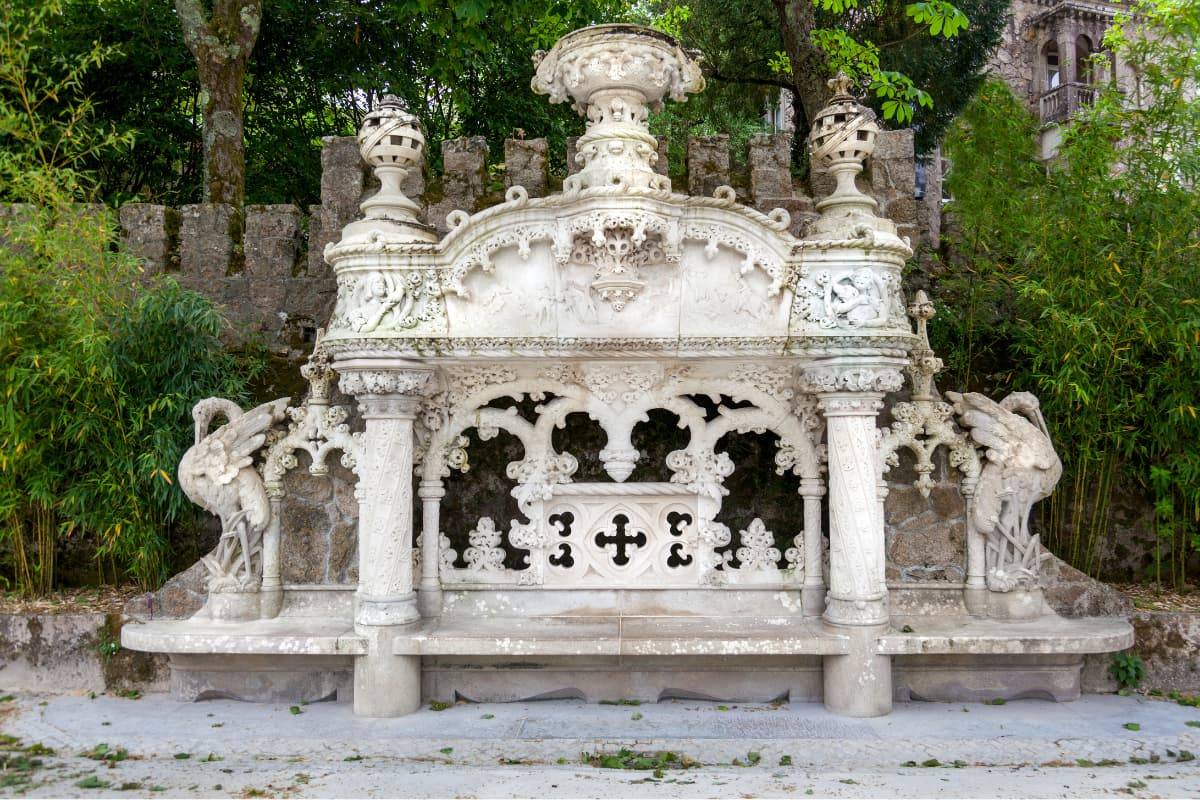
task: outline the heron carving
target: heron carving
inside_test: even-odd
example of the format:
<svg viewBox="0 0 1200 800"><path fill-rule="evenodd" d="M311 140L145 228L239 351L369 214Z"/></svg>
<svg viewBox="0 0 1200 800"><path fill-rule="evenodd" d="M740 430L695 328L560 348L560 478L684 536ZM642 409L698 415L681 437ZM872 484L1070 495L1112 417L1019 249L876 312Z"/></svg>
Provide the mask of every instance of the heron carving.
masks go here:
<svg viewBox="0 0 1200 800"><path fill-rule="evenodd" d="M270 518L270 504L262 478L253 465L254 453L265 443L268 430L284 418L289 398L280 398L245 412L234 402L220 398L208 398L197 402L192 411L195 428L195 442L182 457L178 471L179 484L190 500L221 518L222 532L217 547L202 559L209 572L209 591L242 591L253 588L258 576L257 566L261 552L261 535ZM218 416L224 416L227 423L209 433L211 422Z"/></svg>
<svg viewBox="0 0 1200 800"><path fill-rule="evenodd" d="M987 535L987 577L989 587L995 591L1011 591L1017 587L1036 587L1040 565L1049 555L1041 548L1039 535L1030 535L1029 516L1033 504L1050 495L1062 475L1062 463L1053 446L1036 397L1028 392L1014 392L998 403L981 394L947 392L961 425L968 430L972 441L985 450L985 459L973 500L971 515L976 530Z"/></svg>

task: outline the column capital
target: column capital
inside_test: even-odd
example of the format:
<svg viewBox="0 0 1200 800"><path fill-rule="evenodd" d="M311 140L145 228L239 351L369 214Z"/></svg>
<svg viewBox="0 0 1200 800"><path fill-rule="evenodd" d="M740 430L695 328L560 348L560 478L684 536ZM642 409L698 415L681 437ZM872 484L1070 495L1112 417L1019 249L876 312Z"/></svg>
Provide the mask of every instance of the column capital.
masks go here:
<svg viewBox="0 0 1200 800"><path fill-rule="evenodd" d="M335 367L340 375L339 386L343 393L356 397L365 417L414 417L422 400L435 390L434 370L430 367L413 362L391 362L368 359L339 362Z"/></svg>
<svg viewBox="0 0 1200 800"><path fill-rule="evenodd" d="M809 367L800 372L798 386L805 393L821 395L840 394L870 393L880 395L900 389L903 385L903 376L898 366L850 362L843 364L832 364Z"/></svg>
<svg viewBox="0 0 1200 800"><path fill-rule="evenodd" d="M854 392L852 393L834 393L821 395L818 401L819 408L826 418L841 416L862 416L874 419L883 407L882 398L883 394L879 392Z"/></svg>

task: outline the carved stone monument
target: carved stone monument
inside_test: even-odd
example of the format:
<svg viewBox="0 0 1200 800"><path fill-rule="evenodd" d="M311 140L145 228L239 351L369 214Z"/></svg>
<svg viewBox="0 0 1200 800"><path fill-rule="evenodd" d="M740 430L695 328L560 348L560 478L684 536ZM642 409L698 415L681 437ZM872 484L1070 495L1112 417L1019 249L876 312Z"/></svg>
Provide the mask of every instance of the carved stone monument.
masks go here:
<svg viewBox="0 0 1200 800"><path fill-rule="evenodd" d="M503 203L475 214L454 210L440 239L400 190L406 171L419 165L424 144L418 121L388 97L365 119L359 145L383 186L325 253L339 284L336 310L303 371L312 391L304 405L286 409L280 400L246 414L213 400L198 406L198 443L180 465L192 497L222 516L226 537L212 558L209 604L192 619L125 626L125 646L171 654L174 690L181 696L293 700L352 695L357 714L400 716L429 699L509 700L539 697L822 701L850 717L887 714L895 696L945 700L1078 696L1082 654L1127 648L1133 632L1123 619L1062 620L1043 606L1037 589L1042 550L1027 526L1030 505L1051 491L1061 469L1031 396L1015 395L998 404L977 395L939 397L933 379L941 367L924 333L934 308L922 294L906 306L899 277L911 247L853 183L873 149L878 126L842 77L813 127L813 156L838 182L807 239L793 237L785 209L765 214L740 204L724 185L710 197L679 195L654 167L659 151L646 123L650 110L704 88L698 58L661 33L625 24L574 31L537 58L533 90L573 106L588 122L563 193L535 198L514 184ZM321 475L333 450L358 479L358 585L284 585L280 573L284 476L305 452L310 472ZM966 581L888 585L884 528L888 471L911 457L918 490L928 496L939 447L959 474L968 510ZM517 518L478 513L452 543L441 521L449 476L470 466L472 442L505 436L520 444L521 456L506 466ZM754 507L737 526L721 521L734 464L728 442L750 433L774 438L774 470L795 483L795 499L783 529ZM652 466L634 432L653 412L673 414L686 441ZM595 421L607 441L592 454L561 431L576 413ZM351 431L349 408L331 404L333 380L357 404L362 426ZM239 486L227 499L209 500L203 481ZM885 396L905 388L909 389L879 426ZM218 409L229 424L202 438ZM230 604L226 587L258 600ZM603 472L580 478L585 456ZM634 480L649 465L663 480Z"/></svg>

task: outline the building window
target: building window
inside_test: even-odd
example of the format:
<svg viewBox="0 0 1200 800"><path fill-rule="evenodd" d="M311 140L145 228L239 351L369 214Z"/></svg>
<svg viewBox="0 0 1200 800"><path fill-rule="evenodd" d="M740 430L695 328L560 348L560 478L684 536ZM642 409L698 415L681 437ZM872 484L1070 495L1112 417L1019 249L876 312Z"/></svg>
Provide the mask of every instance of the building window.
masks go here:
<svg viewBox="0 0 1200 800"><path fill-rule="evenodd" d="M1045 47L1043 51L1043 57L1046 79L1045 86L1046 90L1051 90L1057 88L1060 84L1061 80L1060 71L1060 61L1058 48L1056 42L1050 41Z"/></svg>
<svg viewBox="0 0 1200 800"><path fill-rule="evenodd" d="M1094 53L1091 41L1088 37L1080 35L1076 41L1075 81L1089 86L1094 83L1094 79L1092 57Z"/></svg>

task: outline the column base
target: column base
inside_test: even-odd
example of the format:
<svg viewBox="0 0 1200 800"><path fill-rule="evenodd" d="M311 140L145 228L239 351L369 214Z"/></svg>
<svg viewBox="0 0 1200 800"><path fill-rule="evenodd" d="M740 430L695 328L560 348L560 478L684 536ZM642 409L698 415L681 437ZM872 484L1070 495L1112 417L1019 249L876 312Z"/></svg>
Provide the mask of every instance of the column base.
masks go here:
<svg viewBox="0 0 1200 800"><path fill-rule="evenodd" d="M210 591L208 598L201 613L206 613L213 620L233 622L241 622L257 620L261 615L261 594L258 588L246 591Z"/></svg>
<svg viewBox="0 0 1200 800"><path fill-rule="evenodd" d="M442 589L439 584L436 588L430 588L422 587L418 590L417 597L417 605L421 618L436 618L441 616L442 609L443 593Z"/></svg>
<svg viewBox="0 0 1200 800"><path fill-rule="evenodd" d="M823 699L825 707L834 713L844 716L861 718L883 716L891 713L893 704L892 656L877 654L877 637L886 630L886 626L841 626L829 625L830 630L849 638L849 653L823 657Z"/></svg>
<svg viewBox="0 0 1200 800"><path fill-rule="evenodd" d="M364 628L357 631L367 638L368 653L354 660L354 713L359 716L374 717L396 717L412 713L420 708L422 679L421 657L414 655L398 656L391 653L396 630L388 628Z"/></svg>
<svg viewBox="0 0 1200 800"><path fill-rule="evenodd" d="M887 626L890 622L890 618L888 598L886 594L872 598L840 598L830 592L825 599L824 617L829 624L838 627L856 627L860 626L871 627Z"/></svg>
<svg viewBox="0 0 1200 800"><path fill-rule="evenodd" d="M811 585L809 586L802 586L801 591L802 611L804 617L820 617L824 613L826 605L825 601L827 590L824 585Z"/></svg>
<svg viewBox="0 0 1200 800"><path fill-rule="evenodd" d="M270 587L265 582L261 590L260 605L260 619L272 619L278 617L283 605L283 595L282 586L277 584Z"/></svg>
<svg viewBox="0 0 1200 800"><path fill-rule="evenodd" d="M359 594L356 599L356 626L390 626L410 624L420 619L416 593L412 592L407 594L393 597L377 598Z"/></svg>
<svg viewBox="0 0 1200 800"><path fill-rule="evenodd" d="M964 589L964 593L963 597L966 610L971 616L983 618L988 616L988 597L990 593L986 586L975 586L967 585Z"/></svg>
<svg viewBox="0 0 1200 800"><path fill-rule="evenodd" d="M1045 614L1043 593L1040 588L1030 589L1017 589L1006 592L987 591L987 615L994 619L1005 621L1021 621L1039 618Z"/></svg>

